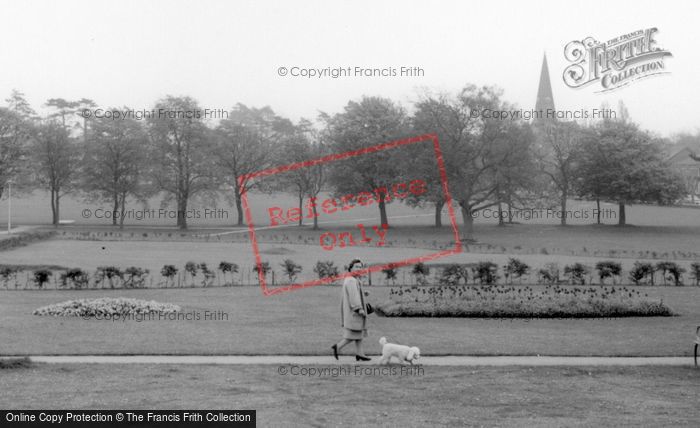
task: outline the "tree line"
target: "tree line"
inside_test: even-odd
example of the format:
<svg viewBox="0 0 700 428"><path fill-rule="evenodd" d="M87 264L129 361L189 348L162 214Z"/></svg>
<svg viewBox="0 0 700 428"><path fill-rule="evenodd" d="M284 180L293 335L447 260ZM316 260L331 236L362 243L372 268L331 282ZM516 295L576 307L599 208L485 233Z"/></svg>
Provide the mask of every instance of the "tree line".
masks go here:
<svg viewBox="0 0 700 428"><path fill-rule="evenodd" d="M292 170L270 180L246 179L247 174L270 167L309 160L423 134L438 135L451 197L463 216L463 239L472 239L474 213L487 208L498 208L500 225L513 220L512 210L557 207L566 214L567 202L573 196L619 204L619 225L626 224L625 206L635 203L673 204L685 194L682 179L668 166L663 148L667 142L634 124L627 116L584 123L551 120L489 119L479 112L515 109L496 87L468 85L455 94L424 92L408 110L390 99L367 96L348 102L341 112L331 115L322 112L315 121L301 119L296 123L275 113L270 107L256 108L237 103L226 117L213 125L200 116L184 117L98 118L80 113L97 105L91 100L49 99L45 105L52 113L40 118L19 91L14 91L0 110L0 197L10 181L22 189L45 189L50 195L53 225L59 224L61 198L68 194L79 195L87 200L111 203L114 226L122 226L128 201L141 201L160 194L163 204L174 204L183 213L195 198L215 200L223 193L238 214L237 225L244 225L242 197L246 191L288 192L297 196L299 207L325 190L337 196L389 185L404 177L425 181L428 191L403 201L412 206L432 206L435 214L435 226L441 226L441 213L446 203L439 170L434 162L433 145L413 144L401 150L376 152L368 159L361 156ZM156 102L154 110L202 111L194 98L168 96ZM390 224L385 207L391 201L377 201L381 224ZM177 217L177 227L187 229L187 217ZM563 214L561 224L566 225L567 217Z"/></svg>

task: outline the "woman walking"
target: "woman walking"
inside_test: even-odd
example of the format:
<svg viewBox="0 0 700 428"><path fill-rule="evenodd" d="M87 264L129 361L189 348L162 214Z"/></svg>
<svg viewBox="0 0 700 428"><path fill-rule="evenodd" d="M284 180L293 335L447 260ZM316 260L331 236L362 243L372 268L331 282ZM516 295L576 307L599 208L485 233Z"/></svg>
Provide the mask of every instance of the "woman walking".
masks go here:
<svg viewBox="0 0 700 428"><path fill-rule="evenodd" d="M356 352L356 361L368 361L372 359L364 355L362 348L362 339L367 336L367 317L368 305L365 303L363 290L359 275L354 273L366 268L359 259L355 259L350 262L348 269L353 275L345 278L342 288L341 317L343 330L343 340L332 346L334 357L338 360L338 351L351 342L355 342Z"/></svg>

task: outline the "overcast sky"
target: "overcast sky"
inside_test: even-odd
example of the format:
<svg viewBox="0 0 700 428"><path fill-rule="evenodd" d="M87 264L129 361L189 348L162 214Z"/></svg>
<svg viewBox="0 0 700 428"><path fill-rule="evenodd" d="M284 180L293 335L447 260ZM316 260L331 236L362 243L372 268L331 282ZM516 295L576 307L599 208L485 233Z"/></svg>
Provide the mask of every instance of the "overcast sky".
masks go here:
<svg viewBox="0 0 700 428"><path fill-rule="evenodd" d="M698 1L664 3L657 1L522 2L510 7L505 2L427 1L182 1L0 1L0 99L5 99L14 87L24 92L36 110L52 96L68 99L91 98L103 107L127 105L137 109L150 109L156 100L168 94L193 96L205 108L231 108L237 101L252 106L270 105L276 112L292 119L315 118L319 111L337 113L348 101L368 94L389 97L408 106L421 87L454 92L468 83L502 86L507 100L527 109L534 107L543 52L547 53L556 107L564 109L595 108L605 101L615 106L620 98L626 103L632 118L644 127L664 135L700 129L697 107L700 96L700 74L697 47L700 34ZM562 73L567 64L562 51L568 42L590 36L602 41L648 27L658 27L657 45L672 52L673 57L665 59L669 74L645 79L604 95L595 92L600 86L572 89L563 84ZM310 79L278 76L278 67L365 67L370 68L415 66L424 68L424 77Z"/></svg>

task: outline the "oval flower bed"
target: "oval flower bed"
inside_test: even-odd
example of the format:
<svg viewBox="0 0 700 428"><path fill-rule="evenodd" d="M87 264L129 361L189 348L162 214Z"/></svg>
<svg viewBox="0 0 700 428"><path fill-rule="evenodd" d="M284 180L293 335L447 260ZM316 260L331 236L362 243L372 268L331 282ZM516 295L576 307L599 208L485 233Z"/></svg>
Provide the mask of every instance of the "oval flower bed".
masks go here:
<svg viewBox="0 0 700 428"><path fill-rule="evenodd" d="M133 315L155 313L168 313L179 312L181 308L173 304L129 298L99 298L95 299L86 299L72 300L42 307L33 311L33 314L43 316L75 316L86 317L99 315L100 316Z"/></svg>
<svg viewBox="0 0 700 428"><path fill-rule="evenodd" d="M389 301L377 306L378 315L393 317L464 317L497 318L580 318L674 316L673 312L661 301L651 301L636 290L625 287L562 287L558 286L526 287L494 285L490 286L469 286L397 287L391 289Z"/></svg>

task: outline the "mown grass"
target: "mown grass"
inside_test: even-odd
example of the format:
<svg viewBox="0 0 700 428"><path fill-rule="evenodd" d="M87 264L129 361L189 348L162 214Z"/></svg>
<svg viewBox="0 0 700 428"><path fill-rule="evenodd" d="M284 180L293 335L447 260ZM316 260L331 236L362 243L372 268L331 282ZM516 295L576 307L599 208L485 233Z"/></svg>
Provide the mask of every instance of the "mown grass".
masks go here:
<svg viewBox="0 0 700 428"><path fill-rule="evenodd" d="M377 312L381 315L391 317L462 317L485 318L580 318L673 316L672 310L661 301L650 300L636 289L624 287L564 287L556 286L522 287L495 285L482 286L399 287L390 289L388 301L377 306Z"/></svg>
<svg viewBox="0 0 700 428"><path fill-rule="evenodd" d="M161 354L250 355L261 354L328 355L332 359L330 346L341 338L340 311L341 286L319 286L265 298L259 287L232 287L169 289L0 291L0 354L13 356L40 354ZM691 356L696 327L700 322L700 287L654 287L642 286L638 290L657 300L661 299L679 315L670 317L582 318L577 319L487 318L404 318L370 315L365 350L370 355L380 355L379 337L386 336L391 342L417 345L425 355L538 355L621 356ZM100 320L75 317L43 317L31 315L36 308L73 298L126 297L170 303L180 306L182 314L199 313L200 319L174 320L150 320L126 319ZM376 305L389 299L389 287L367 287L369 303ZM222 311L228 317L218 320L204 320L205 311Z"/></svg>
<svg viewBox="0 0 700 428"><path fill-rule="evenodd" d="M0 391L0 407L31 409L93 409L116 408L149 409L253 409L257 411L258 426L268 427L325 426L492 426L550 427L697 426L700 414L697 398L699 392L700 370L687 367L445 367L424 366L423 374L410 376L390 375L308 376L280 375L276 365L227 366L219 365L199 365L38 364L33 369L3 373ZM316 369L339 367L329 362L328 366L311 366Z"/></svg>

